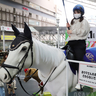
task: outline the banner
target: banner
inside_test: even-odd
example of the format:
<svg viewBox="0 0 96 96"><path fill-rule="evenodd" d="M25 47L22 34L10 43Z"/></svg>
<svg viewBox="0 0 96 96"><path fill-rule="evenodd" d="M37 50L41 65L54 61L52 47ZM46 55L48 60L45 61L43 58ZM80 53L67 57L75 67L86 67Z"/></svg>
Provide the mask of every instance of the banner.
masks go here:
<svg viewBox="0 0 96 96"><path fill-rule="evenodd" d="M79 63L79 73L78 82L82 85L91 86L89 87L96 88L96 63L89 63L85 62L87 63L83 62L85 63Z"/></svg>
<svg viewBox="0 0 96 96"><path fill-rule="evenodd" d="M14 34L13 36L11 35L5 35L5 40L14 40L15 38ZM3 40L3 35L1 35L1 40Z"/></svg>

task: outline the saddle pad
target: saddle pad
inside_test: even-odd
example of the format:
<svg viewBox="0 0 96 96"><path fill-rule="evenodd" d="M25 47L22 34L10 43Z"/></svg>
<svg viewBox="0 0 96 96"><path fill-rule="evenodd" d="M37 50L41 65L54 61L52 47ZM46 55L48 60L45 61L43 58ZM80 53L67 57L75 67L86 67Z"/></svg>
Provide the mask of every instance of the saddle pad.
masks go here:
<svg viewBox="0 0 96 96"><path fill-rule="evenodd" d="M90 62L96 62L96 47L90 47L92 48L88 48L87 47L86 52L83 58L85 60L83 61ZM66 54L65 49L64 51L63 51L66 56Z"/></svg>
<svg viewBox="0 0 96 96"><path fill-rule="evenodd" d="M84 58L84 61L89 62L96 62L96 47L91 47L93 48L87 48L86 51Z"/></svg>

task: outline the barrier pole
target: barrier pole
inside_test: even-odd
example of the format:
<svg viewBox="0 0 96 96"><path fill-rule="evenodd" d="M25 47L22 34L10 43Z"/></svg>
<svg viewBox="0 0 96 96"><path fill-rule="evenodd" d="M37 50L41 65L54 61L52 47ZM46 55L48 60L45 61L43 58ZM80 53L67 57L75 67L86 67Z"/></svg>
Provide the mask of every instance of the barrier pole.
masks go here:
<svg viewBox="0 0 96 96"><path fill-rule="evenodd" d="M90 64L90 63L95 65L96 63L91 62L87 62L74 60L66 59L66 96L68 96L68 62L79 63L87 64L85 63L89 64ZM92 87L91 85L90 87ZM86 86L87 86L87 85L86 84Z"/></svg>
<svg viewBox="0 0 96 96"><path fill-rule="evenodd" d="M5 53L5 35L4 30L4 26L2 26L2 30L3 40L3 50Z"/></svg>
<svg viewBox="0 0 96 96"><path fill-rule="evenodd" d="M68 62L66 60L66 96L68 96Z"/></svg>
<svg viewBox="0 0 96 96"><path fill-rule="evenodd" d="M66 59L66 61L76 63L82 63L86 64L86 63L88 64L93 63L91 64L96 64L96 63L92 62L87 62L75 60Z"/></svg>

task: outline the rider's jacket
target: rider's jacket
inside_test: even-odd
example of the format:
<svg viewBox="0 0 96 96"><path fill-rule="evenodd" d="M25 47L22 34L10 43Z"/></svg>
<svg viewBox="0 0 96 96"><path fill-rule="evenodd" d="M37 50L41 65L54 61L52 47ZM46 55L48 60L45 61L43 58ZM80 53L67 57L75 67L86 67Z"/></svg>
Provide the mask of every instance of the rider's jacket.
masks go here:
<svg viewBox="0 0 96 96"><path fill-rule="evenodd" d="M80 22L78 21L81 19L74 19L74 24L72 26L70 23L71 27L70 25L70 30L72 30L72 34L68 34L69 36L69 41L72 40L86 40L90 31L90 27L86 19L85 19Z"/></svg>

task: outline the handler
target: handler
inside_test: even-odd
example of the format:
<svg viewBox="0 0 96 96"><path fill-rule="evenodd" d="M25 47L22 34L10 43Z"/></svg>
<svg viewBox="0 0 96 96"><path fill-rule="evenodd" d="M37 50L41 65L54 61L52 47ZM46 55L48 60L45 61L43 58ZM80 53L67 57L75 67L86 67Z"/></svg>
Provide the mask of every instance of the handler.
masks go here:
<svg viewBox="0 0 96 96"><path fill-rule="evenodd" d="M67 30L67 32L69 36L69 40L67 45L69 45L73 51L74 56L74 60L83 61L83 58L85 54L86 50L86 40L90 31L90 28L88 23L87 20L86 21L83 15L84 15L84 7L82 5L78 4L73 8L73 17L75 18L72 19L70 25L68 22L66 26L70 28L70 30ZM80 64L76 63L74 64L70 63L70 68L71 66L73 70L77 70L78 73L79 65ZM78 90L78 87L77 88Z"/></svg>

